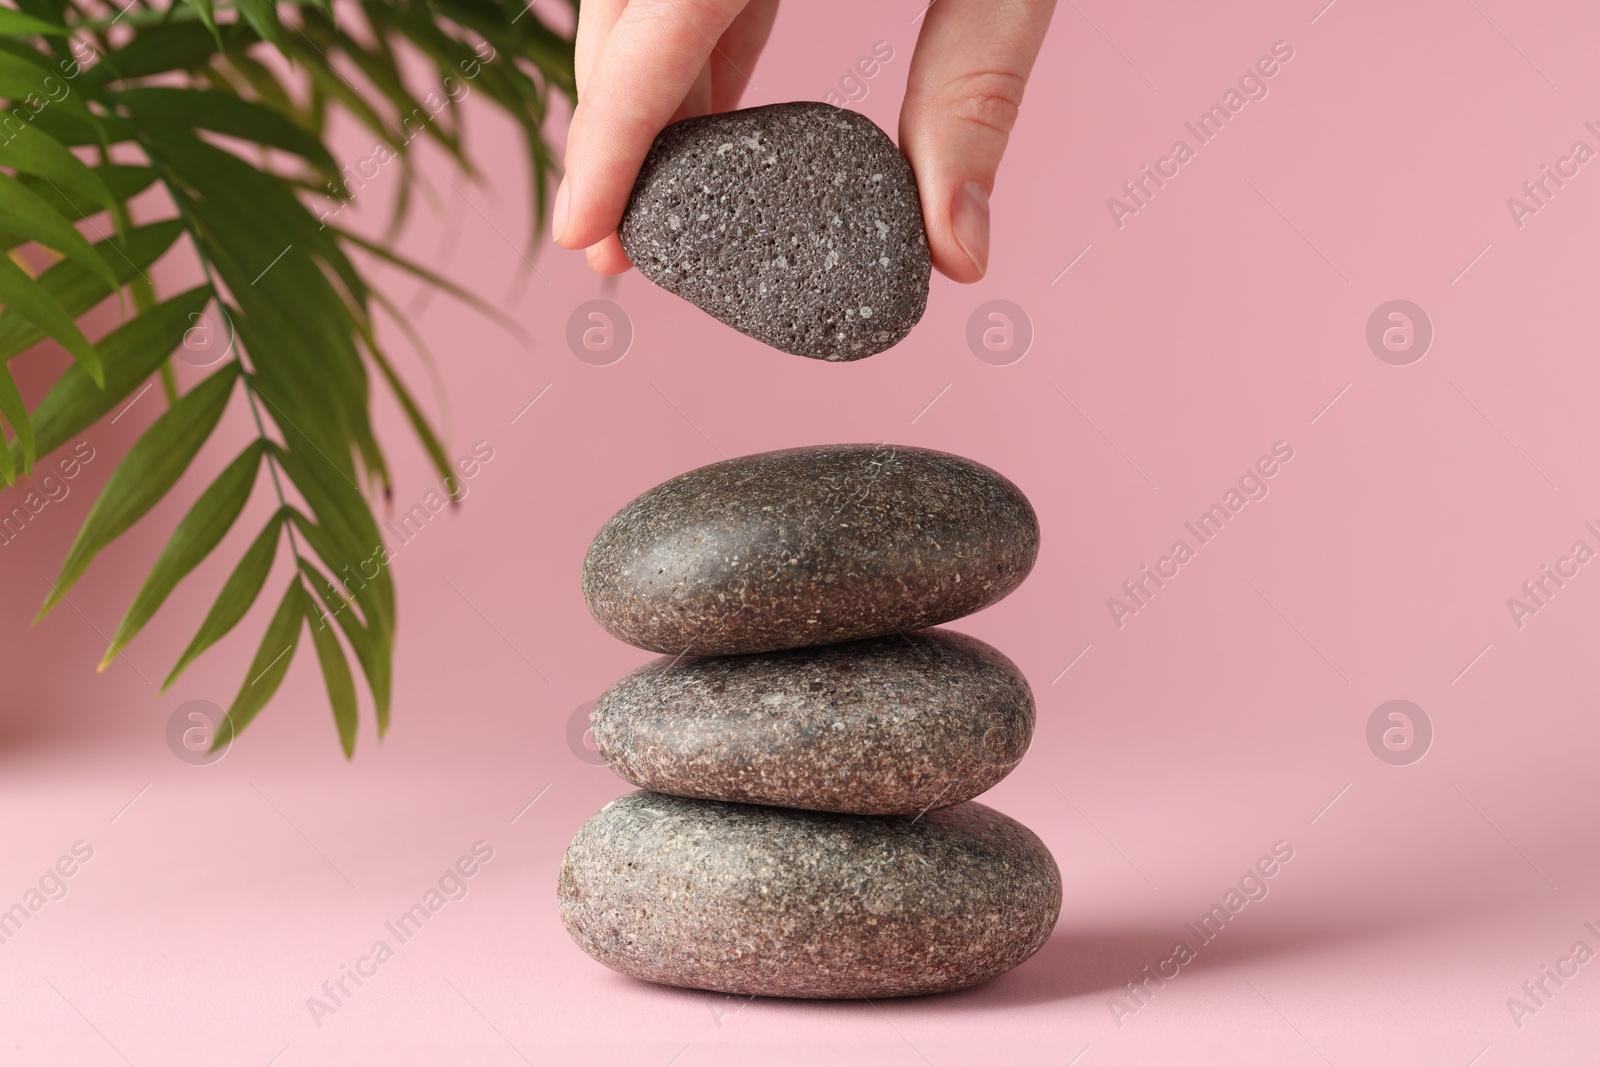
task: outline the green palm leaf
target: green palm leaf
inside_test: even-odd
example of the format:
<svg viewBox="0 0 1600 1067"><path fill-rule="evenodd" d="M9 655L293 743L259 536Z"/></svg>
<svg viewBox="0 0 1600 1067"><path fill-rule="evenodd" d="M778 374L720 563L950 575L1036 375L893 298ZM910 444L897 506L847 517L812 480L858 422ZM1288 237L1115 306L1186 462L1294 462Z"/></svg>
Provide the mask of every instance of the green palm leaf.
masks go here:
<svg viewBox="0 0 1600 1067"><path fill-rule="evenodd" d="M0 97L18 101L26 101L30 96L44 100L45 80L56 73L45 64L49 61L41 54L32 59L27 59L9 51L0 51Z"/></svg>
<svg viewBox="0 0 1600 1067"><path fill-rule="evenodd" d="M218 729L213 744L213 750L224 746L258 714L279 687L290 666L306 610L306 594L297 577L290 584L271 621L247 673L245 681Z"/></svg>
<svg viewBox="0 0 1600 1067"><path fill-rule="evenodd" d="M362 600L353 595L347 600L329 579L308 562L301 560L301 569L324 605L325 617L332 617L342 629L366 676L374 702L380 739L386 732L389 719L390 688L392 676L391 633L375 625L364 625L353 606ZM296 527L324 561L337 556L320 537L321 530L296 512L293 517Z"/></svg>
<svg viewBox="0 0 1600 1067"><path fill-rule="evenodd" d="M37 444L31 420L15 382L4 363L0 361L0 413L10 425L20 447L22 470L24 474L29 472L37 454ZM6 484L12 483L16 464L11 447L0 441L0 464L6 472Z"/></svg>
<svg viewBox="0 0 1600 1067"><path fill-rule="evenodd" d="M276 12L276 3L272 0L236 0L236 6L247 23L261 38L281 47L282 43L282 30Z"/></svg>
<svg viewBox="0 0 1600 1067"><path fill-rule="evenodd" d="M180 517L113 635L106 661L168 607L173 589L219 548L257 491L273 493L277 509L236 562L162 687L171 686L194 660L235 630L257 602L285 544L294 568L214 743L226 745L267 705L286 677L303 625L309 625L342 750L352 755L359 721L355 659L372 697L380 739L389 727L398 597L373 505L373 493L390 491L391 474L372 414L374 377L383 379L436 472L452 473L445 444L381 345L373 309L388 311L426 360L421 340L387 295L373 291L360 250L402 269L518 332L520 327L469 291L396 253L392 235L419 187L409 143L430 138L470 174L460 109L427 105L452 77L510 118L526 143L538 217L550 192L556 157L542 134L552 92L574 97L571 41L520 0L358 0L336 15L328 0L297 1L286 23L275 0L192 0L103 11L63 0L20 0L0 11L0 272L0 481L7 483L114 412L168 404L118 464L69 548L42 617L84 575L98 554L172 492L241 389L253 437ZM358 237L349 221L370 198L351 199L327 136L338 109L394 154L385 172L393 183L391 232L379 241ZM50 339L74 357L31 412L6 365ZM201 327L210 333L209 376L180 396L171 357ZM206 284L158 297L157 261L181 257ZM5 253L29 241L63 257L36 277ZM92 342L77 320L114 299L122 319ZM356 209L329 226L331 203L318 182Z"/></svg>
<svg viewBox="0 0 1600 1067"><path fill-rule="evenodd" d="M52 36L65 36L67 31L64 26L44 21L7 8L0 8L0 35L13 36L45 35Z"/></svg>
<svg viewBox="0 0 1600 1067"><path fill-rule="evenodd" d="M11 313L35 328L41 336L47 336L61 344L98 386L104 383L104 374L99 355L70 316L40 285L5 254L0 253L0 303Z"/></svg>
<svg viewBox="0 0 1600 1067"><path fill-rule="evenodd" d="M184 0L193 9L201 22L211 34L219 49L222 49L222 42L215 18L212 0Z"/></svg>
<svg viewBox="0 0 1600 1067"><path fill-rule="evenodd" d="M92 86L105 85L117 79L132 79L198 68L229 44L241 44L253 39L255 35L243 26L230 25L222 35L222 47L204 26L197 22L173 22L141 33L125 46L112 52L101 62L89 68L82 76Z"/></svg>
<svg viewBox="0 0 1600 1067"><path fill-rule="evenodd" d="M106 210L115 210L117 201L100 176L49 135L31 127L25 127L0 145L0 165L8 166L21 173L35 175L70 192L74 192Z"/></svg>
<svg viewBox="0 0 1600 1067"><path fill-rule="evenodd" d="M130 450L106 484L89 513L62 566L61 573L35 619L45 616L84 573L96 554L157 504L182 474L221 417L238 375L238 364L229 364L199 385L159 418Z"/></svg>
<svg viewBox="0 0 1600 1067"><path fill-rule="evenodd" d="M285 516L281 513L274 517L256 538L226 582L196 635L191 641L163 683L163 691L173 684L190 663L235 627L256 600L270 572L280 538Z"/></svg>
<svg viewBox="0 0 1600 1067"><path fill-rule="evenodd" d="M118 211L124 203L153 184L157 176L153 168L135 165L108 163L87 168L91 176L110 193L112 211ZM84 217L93 213L98 204L93 189L71 190L53 181L22 170L22 181L65 217ZM102 241L94 245L116 270L117 264L113 254L107 251L106 242ZM43 136L50 136L37 127L31 127ZM57 144L66 146L54 137L49 138Z"/></svg>
<svg viewBox="0 0 1600 1067"><path fill-rule="evenodd" d="M194 321L192 316L201 314L212 294L204 285L175 296L127 322L101 340L98 347L104 362L104 388L99 387L79 365L67 368L32 415L40 455L48 454L87 428L111 410L154 373L178 345Z"/></svg>
<svg viewBox="0 0 1600 1067"><path fill-rule="evenodd" d="M116 271L119 285L129 284L171 247L183 230L181 221L167 220L140 227L98 243L95 247ZM77 263L63 260L42 273L35 281L49 299L69 316L81 315L111 295L112 291L98 278ZM0 315L0 360L8 359L45 338L45 331L34 325L14 308L7 308Z"/></svg>
<svg viewBox="0 0 1600 1067"><path fill-rule="evenodd" d="M357 700L355 686L342 648L334 631L313 607L307 594L306 609L314 646L319 660L342 748L347 758L353 755L357 726Z"/></svg>
<svg viewBox="0 0 1600 1067"><path fill-rule="evenodd" d="M98 669L103 671L152 616L179 582L213 550L234 523L250 496L265 449L263 442L257 441L246 448L201 495L177 527L115 633Z"/></svg>
<svg viewBox="0 0 1600 1067"><path fill-rule="evenodd" d="M115 94L114 99L132 109L135 114L143 114L160 121L213 131L292 153L305 159L330 177L336 177L339 169L331 153L317 138L272 109L228 93L169 87L151 87L124 90Z"/></svg>
<svg viewBox="0 0 1600 1067"><path fill-rule="evenodd" d="M115 288L118 283L110 266L73 225L38 194L15 178L0 173L0 229L37 242L88 268L105 282L109 288Z"/></svg>

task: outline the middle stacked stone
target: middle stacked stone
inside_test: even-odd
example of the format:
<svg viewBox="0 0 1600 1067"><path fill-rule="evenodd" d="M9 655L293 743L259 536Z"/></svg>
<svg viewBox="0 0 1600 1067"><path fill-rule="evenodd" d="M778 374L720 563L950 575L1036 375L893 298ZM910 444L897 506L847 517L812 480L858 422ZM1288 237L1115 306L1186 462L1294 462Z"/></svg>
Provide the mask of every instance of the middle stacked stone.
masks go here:
<svg viewBox="0 0 1600 1067"><path fill-rule="evenodd" d="M1034 728L1035 705L1025 679L1006 657L977 639L950 631L930 629L907 634L790 651L680 660L666 656L626 676L603 695L590 716L596 747L617 774L644 789L681 796L832 812L867 814L919 813L971 799L1000 781L1025 754Z"/></svg>
<svg viewBox="0 0 1600 1067"><path fill-rule="evenodd" d="M664 655L618 681L595 704L590 720L596 747L616 774L650 792L616 801L579 831L562 867L562 918L583 949L619 971L674 984L792 996L880 996L958 988L1016 965L1043 944L1060 908L1060 874L1038 837L1003 815L966 802L1008 775L1030 746L1036 708L1026 679L1003 654L973 637L930 627L984 608L1015 590L1035 562L1039 533L1033 509L1012 482L968 459L921 449L843 444L741 457L675 477L631 503L601 529L585 560L582 585L592 614L613 636ZM829 821L806 811L913 819ZM725 804L687 808L671 797Z"/></svg>

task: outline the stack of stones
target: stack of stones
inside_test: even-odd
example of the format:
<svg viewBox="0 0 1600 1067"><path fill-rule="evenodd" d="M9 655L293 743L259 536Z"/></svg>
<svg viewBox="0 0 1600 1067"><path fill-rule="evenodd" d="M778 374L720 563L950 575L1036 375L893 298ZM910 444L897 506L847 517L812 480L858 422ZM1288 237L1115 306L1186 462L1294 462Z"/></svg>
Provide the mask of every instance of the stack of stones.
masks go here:
<svg viewBox="0 0 1600 1067"><path fill-rule="evenodd" d="M772 452L725 461L676 477L633 501L602 528L584 560L583 591L592 614L616 638L665 655L621 679L595 704L591 719L595 745L615 772L642 789L610 803L578 830L561 867L558 892L561 917L578 946L610 968L654 982L747 995L862 998L932 993L967 987L1015 967L1044 945L1060 912L1061 878L1051 854L1028 828L970 799L1001 780L1028 750L1036 711L1027 681L1004 655L972 637L933 627L993 604L1019 586L1038 555L1038 525L1033 509L1015 485L986 467L938 451L867 445L841 445Z"/></svg>

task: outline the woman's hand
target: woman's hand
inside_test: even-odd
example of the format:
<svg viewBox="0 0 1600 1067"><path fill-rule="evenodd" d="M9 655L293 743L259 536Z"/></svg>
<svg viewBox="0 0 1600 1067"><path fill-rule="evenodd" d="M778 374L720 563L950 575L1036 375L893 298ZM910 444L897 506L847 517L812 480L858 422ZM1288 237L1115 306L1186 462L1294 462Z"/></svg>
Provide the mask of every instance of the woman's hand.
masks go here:
<svg viewBox="0 0 1600 1067"><path fill-rule="evenodd" d="M677 119L736 108L772 27L778 0L583 0L577 32L575 62L579 101L571 124L565 159L566 171L553 206L553 231L560 246L586 249L589 265L601 274L619 274L630 267L615 232L643 159L659 130ZM988 268L989 196L1030 73L1052 13L1055 0L934 0L927 9L912 61L900 121L900 144L916 174L934 266L956 282L977 282Z"/></svg>

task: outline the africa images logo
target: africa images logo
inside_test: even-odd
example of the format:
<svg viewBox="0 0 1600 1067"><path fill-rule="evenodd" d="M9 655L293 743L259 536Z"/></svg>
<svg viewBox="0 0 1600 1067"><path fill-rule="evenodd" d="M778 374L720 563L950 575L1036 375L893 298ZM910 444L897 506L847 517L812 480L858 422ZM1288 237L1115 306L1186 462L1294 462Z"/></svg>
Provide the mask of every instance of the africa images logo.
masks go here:
<svg viewBox="0 0 1600 1067"><path fill-rule="evenodd" d="M1118 630L1123 629L1128 618L1138 614L1150 604L1157 592L1180 574L1183 567L1195 559L1199 550L1220 535L1226 525L1240 514L1249 502L1264 500L1270 493L1269 483L1295 455L1294 447L1284 440L1278 440L1272 447L1270 455L1263 455L1214 503L1194 520L1184 523L1184 529L1195 540L1192 546L1187 538L1180 538L1173 543L1168 553L1155 561L1154 567L1146 563L1135 578L1124 581L1121 596L1108 597L1105 604Z"/></svg>
<svg viewBox="0 0 1600 1067"><path fill-rule="evenodd" d="M1184 128L1195 140L1194 146L1182 137L1174 141L1167 154L1157 159L1153 168L1148 164L1142 165L1138 176L1123 183L1124 200L1114 196L1105 201L1111 220L1119 231L1125 227L1127 219L1149 206L1157 191L1181 174L1182 168L1196 158L1199 150L1216 138L1249 102L1264 100L1269 92L1268 81L1277 75L1295 56L1294 49L1286 40L1279 40L1272 45L1271 54L1261 56L1225 92L1219 102L1214 103L1193 121L1184 123Z"/></svg>

